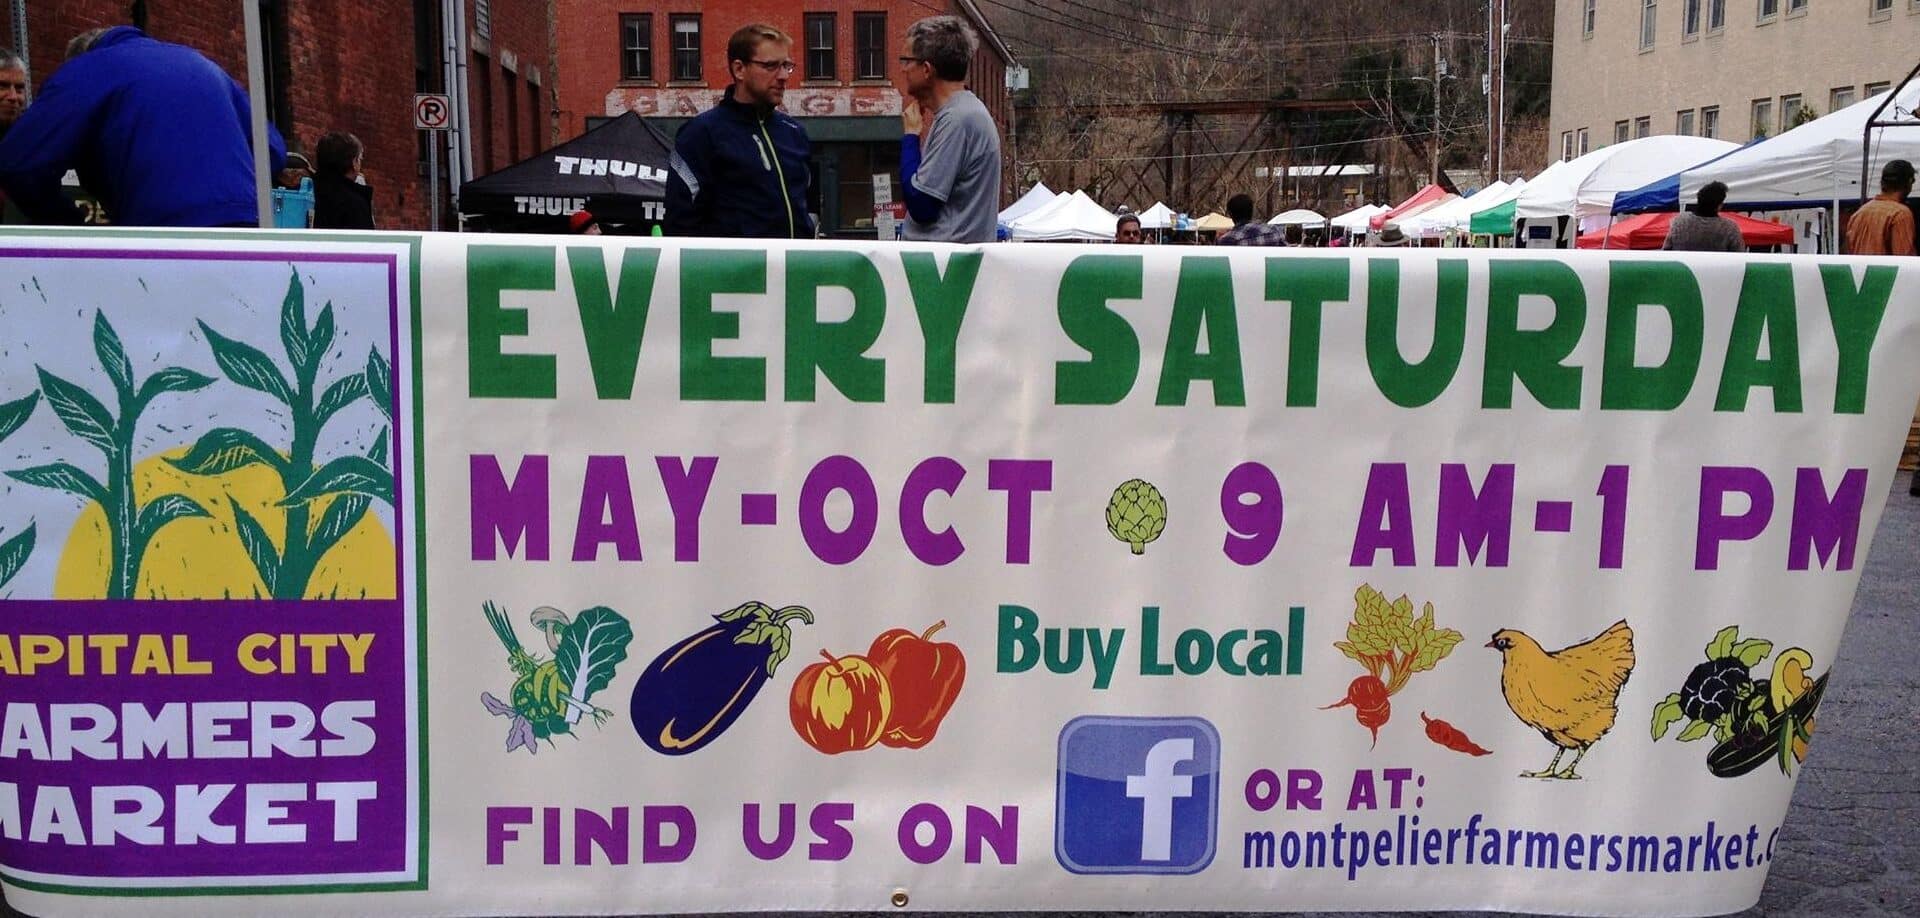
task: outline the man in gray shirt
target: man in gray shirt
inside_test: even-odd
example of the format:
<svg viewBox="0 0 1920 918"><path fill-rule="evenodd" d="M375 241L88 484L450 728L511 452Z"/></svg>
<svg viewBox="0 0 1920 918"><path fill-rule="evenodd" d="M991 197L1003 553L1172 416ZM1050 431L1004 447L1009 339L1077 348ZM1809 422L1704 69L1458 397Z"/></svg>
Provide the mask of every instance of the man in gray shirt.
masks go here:
<svg viewBox="0 0 1920 918"><path fill-rule="evenodd" d="M969 63L979 41L971 29L956 16L932 16L914 23L907 32L908 53L899 58L907 86L904 102L901 177L908 218L904 237L910 240L974 243L994 241L997 227L1001 160L998 129L982 102L964 87Z"/></svg>
<svg viewBox="0 0 1920 918"><path fill-rule="evenodd" d="M1692 212L1679 213L1670 224L1668 235L1662 246L1663 250L1745 252L1744 239L1737 224L1718 214L1728 191L1726 184L1716 181L1702 187Z"/></svg>

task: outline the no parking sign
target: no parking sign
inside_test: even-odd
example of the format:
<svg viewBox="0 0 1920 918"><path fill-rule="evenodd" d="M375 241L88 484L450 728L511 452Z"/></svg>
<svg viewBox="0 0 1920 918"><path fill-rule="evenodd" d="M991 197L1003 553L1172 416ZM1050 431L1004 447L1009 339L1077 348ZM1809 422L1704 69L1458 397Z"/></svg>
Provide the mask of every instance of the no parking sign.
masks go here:
<svg viewBox="0 0 1920 918"><path fill-rule="evenodd" d="M451 104L448 95L423 93L414 95L413 116L415 128L423 130L441 130L448 128L451 111Z"/></svg>

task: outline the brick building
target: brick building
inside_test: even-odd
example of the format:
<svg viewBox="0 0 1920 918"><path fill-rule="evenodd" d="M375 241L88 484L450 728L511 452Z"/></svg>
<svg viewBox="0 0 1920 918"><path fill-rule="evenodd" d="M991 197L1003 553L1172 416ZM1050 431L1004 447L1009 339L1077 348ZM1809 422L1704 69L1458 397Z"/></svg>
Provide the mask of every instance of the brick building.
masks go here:
<svg viewBox="0 0 1920 918"><path fill-rule="evenodd" d="M412 124L412 93L443 88L443 6L440 0L255 0L261 9L266 55L268 114L293 149L311 152L322 133L349 130L365 143L364 170L374 191L374 214L380 229L425 229L428 225L427 146ZM474 171L482 175L547 147L554 141L551 92L552 0L462 0L467 38L461 45L469 82L468 101L476 129L469 140ZM68 39L91 27L136 24L155 38L197 48L245 85L247 71L241 3L231 0L26 0L25 52L35 90L60 65ZM9 36L20 34L8 4L0 12ZM442 227L454 223L442 190Z"/></svg>
<svg viewBox="0 0 1920 918"><path fill-rule="evenodd" d="M556 47L561 67L555 77L559 130L569 137L631 109L655 121L671 137L687 119L713 106L730 83L725 45L733 30L751 22L766 22L795 37L794 58L800 68L789 80L784 108L804 124L813 142L816 208L827 231L848 235L873 234L872 175L898 173L901 97L895 81L907 26L925 16L949 11L970 21L983 41L969 69L969 88L982 99L1001 128L1005 178L1011 179L1011 110L1004 78L1013 57L974 0L556 0Z"/></svg>

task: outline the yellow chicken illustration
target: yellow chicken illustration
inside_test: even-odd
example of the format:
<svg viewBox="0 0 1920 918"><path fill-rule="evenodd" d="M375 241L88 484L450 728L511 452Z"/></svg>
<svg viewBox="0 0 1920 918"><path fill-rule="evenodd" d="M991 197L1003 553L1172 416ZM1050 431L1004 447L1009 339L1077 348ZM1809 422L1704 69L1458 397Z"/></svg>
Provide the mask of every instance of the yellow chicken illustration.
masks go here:
<svg viewBox="0 0 1920 918"><path fill-rule="evenodd" d="M1547 767L1537 772L1522 772L1523 777L1578 779L1575 769L1587 750L1612 728L1618 711L1618 699L1635 663L1631 629L1622 619L1589 641L1549 652L1526 633L1511 629L1498 630L1485 646L1502 652L1501 691L1510 709L1523 722L1555 744L1555 755ZM1575 758L1561 771L1557 766L1567 750L1575 750Z"/></svg>

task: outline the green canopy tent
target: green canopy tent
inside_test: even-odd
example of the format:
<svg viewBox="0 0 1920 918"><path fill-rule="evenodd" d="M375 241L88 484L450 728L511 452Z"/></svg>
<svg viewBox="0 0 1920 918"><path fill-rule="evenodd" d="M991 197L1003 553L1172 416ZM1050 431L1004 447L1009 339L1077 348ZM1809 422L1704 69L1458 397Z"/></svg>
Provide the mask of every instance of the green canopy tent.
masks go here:
<svg viewBox="0 0 1920 918"><path fill-rule="evenodd" d="M1509 200L1505 202L1472 214L1470 220L1470 232L1474 234L1487 234L1499 236L1506 236L1514 234L1517 209L1517 200Z"/></svg>

